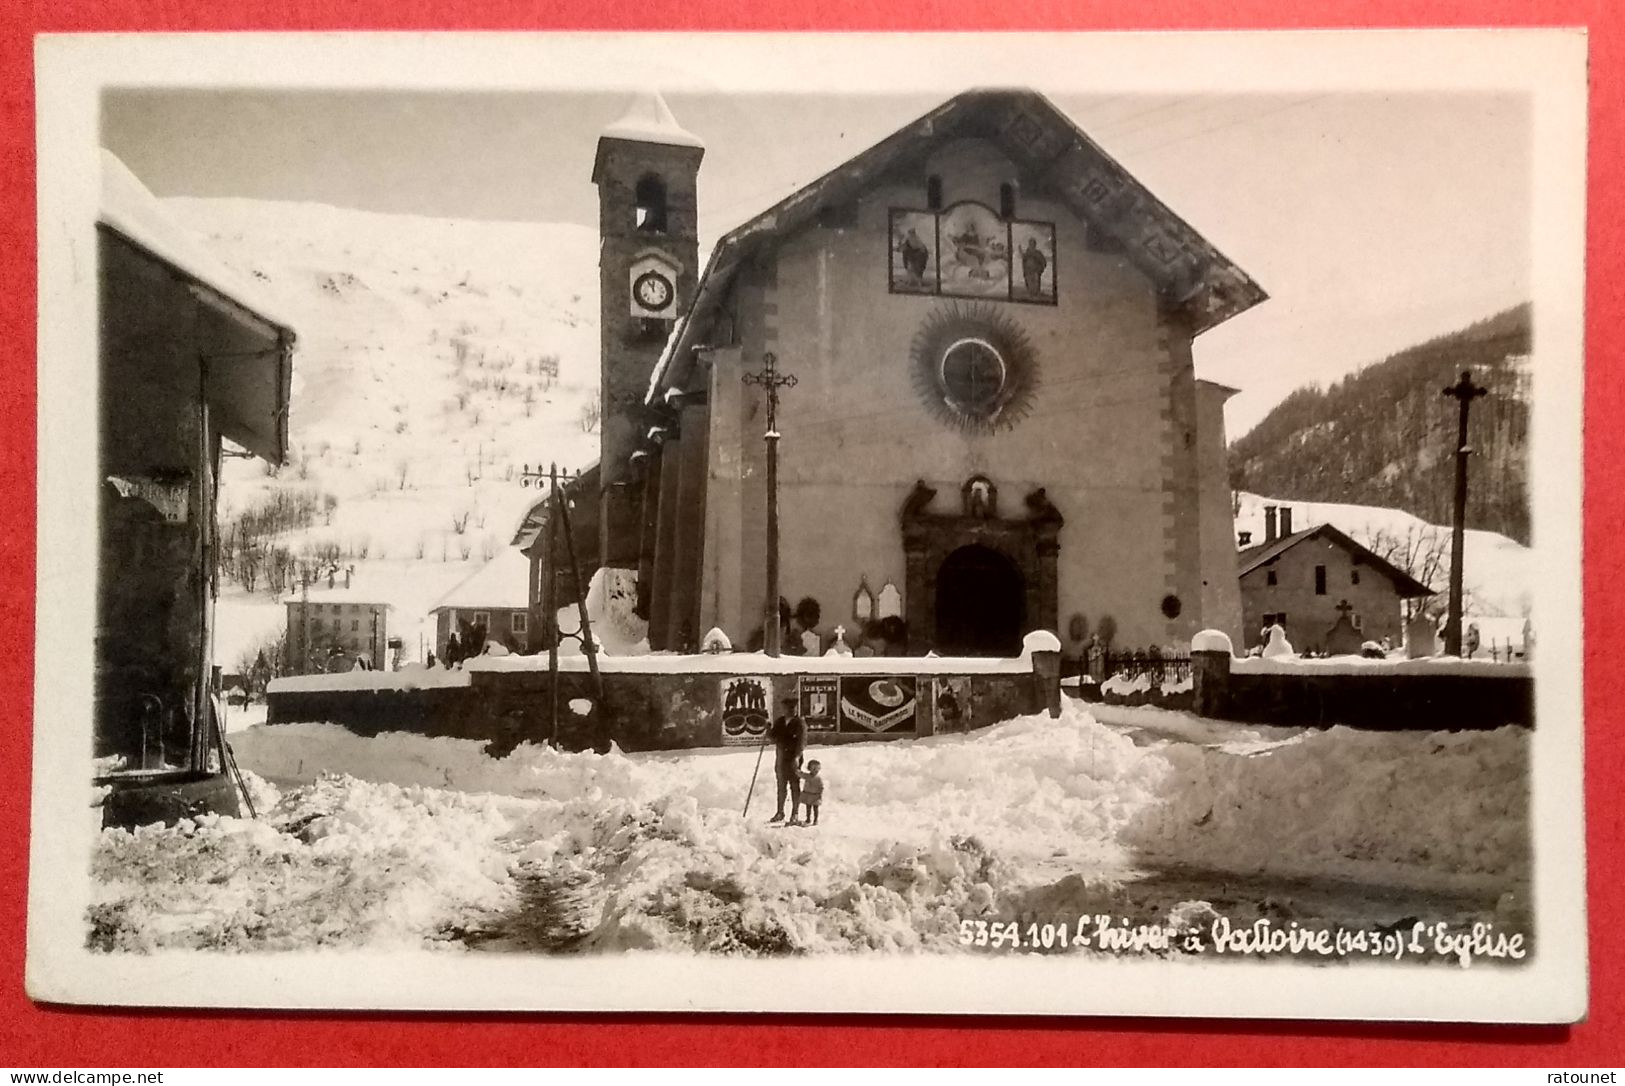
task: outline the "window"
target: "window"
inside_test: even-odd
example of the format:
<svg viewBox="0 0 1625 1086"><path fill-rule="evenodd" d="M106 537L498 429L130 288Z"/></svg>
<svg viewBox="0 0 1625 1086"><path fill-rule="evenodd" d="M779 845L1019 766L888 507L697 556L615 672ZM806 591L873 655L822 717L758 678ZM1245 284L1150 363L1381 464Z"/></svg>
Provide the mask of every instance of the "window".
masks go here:
<svg viewBox="0 0 1625 1086"><path fill-rule="evenodd" d="M360 627L359 619L354 617L351 621L351 632L358 631Z"/></svg>
<svg viewBox="0 0 1625 1086"><path fill-rule="evenodd" d="M646 174L638 181L635 190L635 228L640 231L664 233L667 229L667 190L664 182L658 175Z"/></svg>
<svg viewBox="0 0 1625 1086"><path fill-rule="evenodd" d="M1358 569L1350 571L1350 581L1351 585L1358 585L1360 582L1360 575Z"/></svg>
<svg viewBox="0 0 1625 1086"><path fill-rule="evenodd" d="M517 634L526 634L528 626L528 615L524 612L514 612L511 617L511 631Z"/></svg>
<svg viewBox="0 0 1625 1086"><path fill-rule="evenodd" d="M1278 582L1277 571L1273 569L1266 570L1266 584L1270 586L1275 586Z"/></svg>
<svg viewBox="0 0 1625 1086"><path fill-rule="evenodd" d="M1000 184L1000 217L1006 220L1014 218L1015 214L1015 187L1009 183Z"/></svg>
<svg viewBox="0 0 1625 1086"><path fill-rule="evenodd" d="M1327 567L1323 565L1317 565L1315 568L1315 595L1325 595L1327 590Z"/></svg>
<svg viewBox="0 0 1625 1086"><path fill-rule="evenodd" d="M968 413L985 414L991 412L1004 388L1007 374L1005 362L991 344L981 338L966 338L953 343L943 354L941 364L942 380L952 406Z"/></svg>
<svg viewBox="0 0 1625 1086"><path fill-rule="evenodd" d="M474 624L489 629L490 627L490 616L489 612L476 612L474 616Z"/></svg>
<svg viewBox="0 0 1625 1086"><path fill-rule="evenodd" d="M1361 631L1363 627L1361 615L1357 612L1351 612L1350 616L1352 627L1357 631Z"/></svg>
<svg viewBox="0 0 1625 1086"><path fill-rule="evenodd" d="M933 175L927 178L927 207L932 210L940 210L942 206L942 182L939 176Z"/></svg>
<svg viewBox="0 0 1625 1086"><path fill-rule="evenodd" d="M1272 625L1279 624L1284 630L1287 625L1287 614L1284 612L1266 613L1262 616L1262 625L1266 628Z"/></svg>

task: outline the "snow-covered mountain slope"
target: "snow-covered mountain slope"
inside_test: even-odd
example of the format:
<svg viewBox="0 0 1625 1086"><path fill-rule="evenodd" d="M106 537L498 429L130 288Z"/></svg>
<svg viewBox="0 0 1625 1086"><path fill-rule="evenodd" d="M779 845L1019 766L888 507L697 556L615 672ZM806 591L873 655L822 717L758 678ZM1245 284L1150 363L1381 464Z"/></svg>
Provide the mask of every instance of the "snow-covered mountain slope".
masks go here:
<svg viewBox="0 0 1625 1086"><path fill-rule="evenodd" d="M584 468L597 454L597 435L584 425L583 410L598 399L597 232L576 225L454 221L364 212L305 203L179 198L164 201L166 208L229 266L270 293L297 329L289 465L273 474L259 461L227 460L221 493L223 523L279 488L306 488L338 499L313 525L279 539L291 549L337 543L356 565L356 586L372 581L397 609L392 624L416 650L415 624L434 599L508 544L520 516L539 495L519 484L523 466L556 461L566 468ZM234 663L230 615L236 604L261 607L272 599L262 589L257 596L224 602L217 660Z"/></svg>
<svg viewBox="0 0 1625 1086"><path fill-rule="evenodd" d="M1292 529L1298 531L1329 523L1438 591L1441 605L1448 587L1451 543L1451 527L1433 525L1410 513L1385 507L1272 498L1239 491L1235 523L1237 533L1248 532L1254 545L1265 541L1265 505L1292 509ZM1497 626L1497 636L1513 637L1530 611L1533 564L1532 550L1504 535L1484 530L1466 531L1464 565L1465 613L1473 618L1514 620L1504 632Z"/></svg>

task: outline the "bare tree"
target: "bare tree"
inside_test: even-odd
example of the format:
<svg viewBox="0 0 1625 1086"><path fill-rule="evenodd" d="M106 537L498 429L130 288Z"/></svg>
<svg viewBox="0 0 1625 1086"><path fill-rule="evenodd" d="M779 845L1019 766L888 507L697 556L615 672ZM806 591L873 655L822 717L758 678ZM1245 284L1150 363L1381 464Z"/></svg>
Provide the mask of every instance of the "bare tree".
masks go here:
<svg viewBox="0 0 1625 1086"><path fill-rule="evenodd" d="M602 419L602 410L598 399L590 399L582 403L578 421L584 433L593 433L598 432Z"/></svg>
<svg viewBox="0 0 1625 1086"><path fill-rule="evenodd" d="M1450 545L1448 533L1429 525L1411 524L1401 533L1388 528L1378 528L1367 533L1364 545L1375 554L1419 582L1431 588L1448 579L1450 563ZM1409 623L1419 614L1437 614L1444 605L1440 595L1407 599L1402 604L1405 622Z"/></svg>

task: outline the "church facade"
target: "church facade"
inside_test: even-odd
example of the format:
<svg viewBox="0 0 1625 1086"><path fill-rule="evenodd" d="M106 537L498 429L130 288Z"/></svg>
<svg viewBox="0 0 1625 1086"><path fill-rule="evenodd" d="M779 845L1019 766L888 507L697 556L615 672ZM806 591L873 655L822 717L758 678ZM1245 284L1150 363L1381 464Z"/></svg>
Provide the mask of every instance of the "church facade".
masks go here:
<svg viewBox="0 0 1625 1086"><path fill-rule="evenodd" d="M1195 378L1194 337L1265 299L1265 292L1035 92L977 91L960 95L725 236L698 272L694 205L703 150L655 97L602 136L594 172L602 203L603 431L599 478L599 564L635 573L652 648L692 651L713 626L739 647L760 643L767 614L767 441L777 441L780 593L793 609L804 600L790 645L826 648L839 630L850 644L888 616L888 652L1014 656L1026 631L1053 630L1072 653L1092 634L1128 647L1182 643L1204 626L1242 633L1221 407L1232 390ZM767 436L767 395L760 383L769 356L781 380L774 436Z"/></svg>

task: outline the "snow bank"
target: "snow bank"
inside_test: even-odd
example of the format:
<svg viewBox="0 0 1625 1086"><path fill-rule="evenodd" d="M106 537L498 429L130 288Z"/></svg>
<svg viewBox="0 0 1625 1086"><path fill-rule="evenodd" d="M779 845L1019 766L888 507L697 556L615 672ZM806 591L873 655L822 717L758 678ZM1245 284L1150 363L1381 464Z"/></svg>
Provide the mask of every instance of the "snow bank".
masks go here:
<svg viewBox="0 0 1625 1086"><path fill-rule="evenodd" d="M175 826L103 831L93 858L93 901L89 911L90 945L95 949L144 951L178 947L219 950L416 946L453 937L458 921L505 906L513 894L506 861L492 846L510 824L496 799L329 777L298 793L268 821L207 816Z"/></svg>
<svg viewBox="0 0 1625 1086"><path fill-rule="evenodd" d="M1235 871L1332 874L1365 881L1394 882L1420 876L1460 883L1463 876L1488 876L1492 880L1516 880L1527 872L1530 850L1528 821L1528 732L1512 726L1489 732L1382 733L1340 728L1310 732L1250 755L1176 743L1158 749L1169 770L1160 791L1162 803L1144 811L1125 835L1125 842L1151 855Z"/></svg>
<svg viewBox="0 0 1625 1086"><path fill-rule="evenodd" d="M1057 720L1040 713L965 735L818 749L828 785L819 828L769 827L772 777L759 777L748 819L741 814L755 759L750 749L631 755L568 753L523 744L504 759L487 758L480 742L394 734L365 739L328 724L254 728L232 737L242 768L291 789L264 824L216 818L170 830L107 831L97 855L96 945L113 947L439 944L463 931L497 946L522 947L535 900L548 900L551 948L696 950L746 954L867 949L954 949L963 916L1009 917L1108 900L1147 869L1278 877L1318 876L1499 894L1521 889L1527 876L1527 734L1520 730L1432 735L1238 728L1228 740L1211 721L1191 733L1180 714L1100 708L1101 715L1132 714L1139 727L1107 726L1072 701ZM1156 907L1159 916L1190 897L1190 875Z"/></svg>

